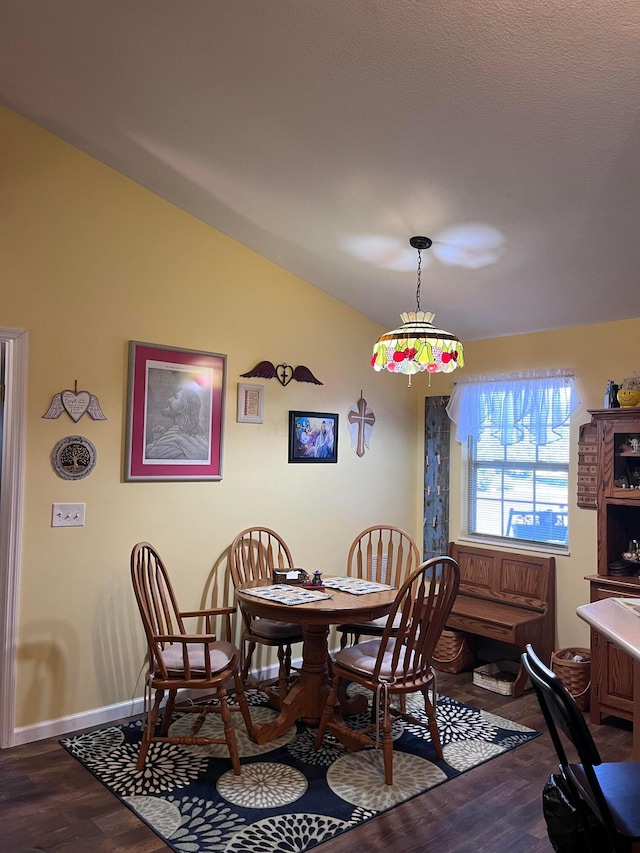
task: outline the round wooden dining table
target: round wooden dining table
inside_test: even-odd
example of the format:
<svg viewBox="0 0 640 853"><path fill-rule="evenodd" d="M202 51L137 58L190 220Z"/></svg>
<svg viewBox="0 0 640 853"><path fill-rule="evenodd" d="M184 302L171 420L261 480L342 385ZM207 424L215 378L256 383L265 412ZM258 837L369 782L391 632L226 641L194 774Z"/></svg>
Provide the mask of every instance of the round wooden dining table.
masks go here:
<svg viewBox="0 0 640 853"><path fill-rule="evenodd" d="M283 701L274 693L270 693L270 702L276 706L280 713L272 723L255 726L254 740L260 744L268 743L283 734L299 719L310 725L318 725L330 688L328 638L330 625L368 621L387 615L391 609L397 593L396 589L357 595L330 588L324 590L332 598L320 598L313 602L291 605L258 597L247 592L248 589L271 585L270 581L263 579L236 589L236 597L241 608L252 615L278 621L301 624L303 636L302 665L299 674ZM344 697L341 701L342 713L356 713L361 709L356 705L347 708Z"/></svg>

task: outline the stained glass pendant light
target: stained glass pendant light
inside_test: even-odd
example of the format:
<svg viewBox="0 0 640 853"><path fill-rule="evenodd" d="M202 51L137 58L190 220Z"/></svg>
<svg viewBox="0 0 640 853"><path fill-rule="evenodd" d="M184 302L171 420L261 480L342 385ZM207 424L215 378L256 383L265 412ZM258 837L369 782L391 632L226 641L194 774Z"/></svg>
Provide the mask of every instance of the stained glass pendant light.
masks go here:
<svg viewBox="0 0 640 853"><path fill-rule="evenodd" d="M371 363L376 372L385 369L393 373L405 374L409 376L409 386L411 386L411 375L425 371L430 373L441 372L448 373L464 365L463 347L455 334L433 327L434 313L420 310L421 267L421 252L432 246L432 241L429 237L417 236L410 238L410 245L418 251L417 270L416 310L400 314L403 325L382 335L374 346Z"/></svg>

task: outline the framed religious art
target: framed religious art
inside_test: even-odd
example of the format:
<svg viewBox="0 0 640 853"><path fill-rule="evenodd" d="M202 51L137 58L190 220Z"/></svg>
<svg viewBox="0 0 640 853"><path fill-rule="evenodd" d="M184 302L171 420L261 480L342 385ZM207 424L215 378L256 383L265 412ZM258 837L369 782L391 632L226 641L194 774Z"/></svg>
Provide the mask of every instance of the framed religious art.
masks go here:
<svg viewBox="0 0 640 853"><path fill-rule="evenodd" d="M125 481L161 481L222 480L223 423L226 364L226 355L129 341L129 373Z"/></svg>
<svg viewBox="0 0 640 853"><path fill-rule="evenodd" d="M240 423L251 423L262 424L264 421L264 386L244 383L238 383L237 415L236 420Z"/></svg>
<svg viewBox="0 0 640 853"><path fill-rule="evenodd" d="M338 414L326 413L289 411L289 462L312 463L337 463L338 434Z"/></svg>

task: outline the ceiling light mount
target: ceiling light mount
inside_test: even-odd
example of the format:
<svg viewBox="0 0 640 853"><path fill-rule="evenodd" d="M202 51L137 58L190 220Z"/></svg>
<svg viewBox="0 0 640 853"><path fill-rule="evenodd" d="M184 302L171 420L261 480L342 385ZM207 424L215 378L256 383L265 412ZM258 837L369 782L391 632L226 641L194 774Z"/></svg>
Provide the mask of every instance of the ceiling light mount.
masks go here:
<svg viewBox="0 0 640 853"><path fill-rule="evenodd" d="M415 236L410 238L409 242L412 247L420 251L430 248L432 245L432 241L430 238L422 236Z"/></svg>
<svg viewBox="0 0 640 853"><path fill-rule="evenodd" d="M464 365L463 350L462 344L454 334L433 327L434 313L420 310L421 266L421 252L431 247L432 239L422 236L410 237L409 243L418 252L417 267L416 311L407 312L400 315L404 325L381 336L374 346L371 363L376 372L385 369L390 372L408 374L411 387L411 376L416 373L426 371L430 373L441 372L448 373Z"/></svg>

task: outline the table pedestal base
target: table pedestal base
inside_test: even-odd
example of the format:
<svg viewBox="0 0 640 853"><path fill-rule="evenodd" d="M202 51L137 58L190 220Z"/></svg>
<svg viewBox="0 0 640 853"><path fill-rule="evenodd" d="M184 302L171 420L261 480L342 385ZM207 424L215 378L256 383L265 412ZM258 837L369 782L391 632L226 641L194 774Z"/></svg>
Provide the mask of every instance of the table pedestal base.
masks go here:
<svg viewBox="0 0 640 853"><path fill-rule="evenodd" d="M303 625L303 659L300 675L282 702L274 691L269 691L270 703L280 711L274 722L255 726L253 739L259 744L264 744L272 741L284 733L299 720L310 726L318 726L331 686L329 676L328 625L322 624ZM342 714L360 713L366 709L366 696L359 695L349 702L340 701Z"/></svg>

